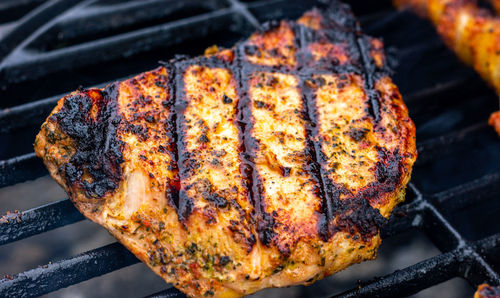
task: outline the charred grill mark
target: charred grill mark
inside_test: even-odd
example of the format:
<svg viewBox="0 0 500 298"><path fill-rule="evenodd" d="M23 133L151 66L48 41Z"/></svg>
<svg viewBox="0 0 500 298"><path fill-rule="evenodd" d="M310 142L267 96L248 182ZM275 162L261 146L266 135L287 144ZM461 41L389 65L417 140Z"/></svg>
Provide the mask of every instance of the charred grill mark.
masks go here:
<svg viewBox="0 0 500 298"><path fill-rule="evenodd" d="M333 72L338 74L365 73L367 77L365 89L370 97L369 107L373 118L377 123L380 119L378 93L373 90L373 80L375 69L369 69L366 58L362 55L357 34L359 30L355 20L347 6L340 5L339 9L329 11L329 16L321 19L321 30L314 30L294 23L290 26L295 36L293 43L296 64L291 69L290 66L274 68L264 63L259 65L254 61L247 63L242 59L246 75L259 71L279 72L285 74L295 74L301 78L301 85L304 89L312 88L304 85L312 84L320 86L324 83L318 75L313 83L305 78L311 78L313 74L329 74ZM341 222L357 220L360 226L359 231L370 234L363 227L363 218L357 213L353 213L356 204L352 201L349 208L340 208L343 204L339 197L349 195L349 190L342 186L334 184L327 176L326 171L322 166L326 160L321 151L320 143L309 141L307 150L314 157L310 166L313 177L319 185L316 193L322 200L323 226L320 230L321 238L325 240L333 235L335 228L333 222L338 222L340 226L345 226ZM276 222L272 214L264 212L262 179L254 168L252 172L252 197L256 212L260 214L262 219L258 227L259 235L263 243L268 244L274 236L270 232L274 230ZM307 120L312 122L312 128L307 130L307 137L317 135L314 125L316 121L314 96L305 94ZM248 150L250 159L255 159L255 154L262 145L248 133L244 141L246 150ZM240 53L255 57L262 58L261 48L255 45L247 44L240 48ZM261 101L249 101L243 107L271 110L276 107ZM251 112L241 118L242 130L252 131L254 120ZM379 212L368 204L358 200L357 205L362 206L368 217L380 216ZM358 142L364 138L366 131L361 128L348 134ZM243 88L244 92L248 92L248 84ZM246 84L247 78L239 80ZM278 27L283 25L274 24Z"/></svg>
<svg viewBox="0 0 500 298"><path fill-rule="evenodd" d="M295 245L301 238L316 235L315 210L320 204L321 187L313 172L315 168L307 138L307 115L299 87L299 80L297 76L278 73L267 73L258 72L249 74L249 97L250 103L246 106L250 109L252 124L251 136L258 143L253 152L255 165L254 169L259 175L262 185L260 190L262 218L259 222L258 228L263 243L273 243L283 256L288 256ZM255 105L259 101L263 101L265 105Z"/></svg>
<svg viewBox="0 0 500 298"><path fill-rule="evenodd" d="M252 132L254 128L255 121L250 108L252 102L249 95L249 77L252 72L252 66L246 62L244 53L248 52L247 45L241 45L236 48L237 76L239 84L239 88L240 100L238 106L238 115L240 131L239 137L242 145L242 154L241 156L242 166L241 170L247 179L248 183L249 198L253 208L251 214L252 218L252 222L256 223L257 235L261 243L267 246L271 244L272 240L276 235L274 231L274 219L272 215L264 211L263 192L263 183L262 178L255 167L256 152L259 150L260 145L258 141L253 137ZM258 240L253 237L250 241L253 245Z"/></svg>
<svg viewBox="0 0 500 298"><path fill-rule="evenodd" d="M178 100L185 101L178 106L179 116L183 118L178 123L179 138L182 148L180 155L180 176L181 186L180 209L186 210L186 214L181 214L185 221L195 209L201 211L207 224L217 223L230 232L230 237L250 252L256 242L253 233L253 222L250 214L253 208L248 196L248 182L243 172L241 142L241 128L238 119L239 114L238 107L241 103L239 98L237 81L233 72L235 61L224 59L215 60L211 57L204 57L196 62L190 61L179 62L177 68L183 70L183 94L177 93ZM193 203L182 208L184 201Z"/></svg>
<svg viewBox="0 0 500 298"><path fill-rule="evenodd" d="M177 147L177 162L179 173L179 179L180 183L179 190L178 201L174 203L177 209L179 221L185 225L186 220L193 211L194 204L192 199L187 195L186 190L182 188L182 182L190 173L196 169L195 163L190 159L190 155L186 148L186 134L187 130L186 123L185 111L187 104L184 87L184 72L185 70L181 63L178 62L174 64L172 77L174 77L175 87L175 96L174 107L177 115L176 117Z"/></svg>
<svg viewBox="0 0 500 298"><path fill-rule="evenodd" d="M169 99L162 102L162 106L167 109L169 109L169 116L166 123L165 122L167 136L172 140L171 144L168 144L168 149L170 152L172 158L171 165L169 165L169 170L175 171L173 180L167 182L165 193L166 198L170 205L179 210L180 193L180 182L178 164L179 159L178 148L179 139L177 129L177 114L175 107L177 95L176 72L176 68L170 64L165 65L168 72L168 80L166 86L158 86L164 88L168 88ZM167 149L160 144L160 151L166 151Z"/></svg>
<svg viewBox="0 0 500 298"><path fill-rule="evenodd" d="M324 175L324 170L320 161L322 157L320 155L321 151L321 147L318 141L318 126L317 128L318 118L316 104L316 99L312 88L317 84L321 85L325 82L319 81L312 81L307 75L301 74L299 85L303 94L303 106L305 107L307 120L310 124L306 130L307 147L311 151L312 161L309 166L311 170L311 173L319 185L317 191L317 195L321 200L320 209L320 213L318 221L318 234L321 239L326 242L329 238L328 227L333 218L333 207L329 199L330 195L325 191L327 191L323 177ZM298 38L299 49L297 55L297 60L300 61L299 68L303 74L303 68L307 69L310 60L314 59L309 50L309 45L314 35L315 29L319 29L319 24L313 24L313 30L303 26L295 26L295 33ZM320 18L312 16L307 22L311 21L313 23Z"/></svg>
<svg viewBox="0 0 500 298"><path fill-rule="evenodd" d="M263 194L264 193L262 177L255 167L255 160L261 144L258 141L252 134L255 123L255 119L250 108L252 101L249 94L250 90L249 83L251 72L244 72L241 81L243 84L243 89L242 91L244 95L243 105L241 109L243 114L242 122L245 126L244 144L247 154L249 170L251 171L251 185L252 201L255 212L255 220L257 223L257 231L260 241L265 245L269 246L276 235L274 228L275 222L273 216L265 211L264 199Z"/></svg>
<svg viewBox="0 0 500 298"><path fill-rule="evenodd" d="M320 71L308 72L307 68L322 69L338 74L342 80L342 74L357 73L363 74L364 90L368 98L368 113L376 124L380 121L380 94L375 89L374 83L377 75L376 67L382 68L379 52L370 51L370 47L365 44L369 39L362 34L348 6L337 4L335 9L330 8L326 14L321 14L317 11L312 11L302 20L302 24L295 31L301 36L298 61L304 64L298 66L301 75L301 79L309 117L313 124L310 132L312 136L315 160L318 168L323 193L318 231L321 238L325 241L339 231L345 231L352 234L359 231L364 241L377 233L380 226L384 224L385 220L377 209L372 207L369 203L370 196L381 197L381 188L376 181L365 188L365 192L361 191L354 195L344 185L336 183L329 177L329 173L335 170L335 165L329 168L328 157L322 152L322 143L326 141L319 135L319 121L315 90L325 84ZM369 129L352 127L348 134L354 142L362 142ZM388 169L394 179L387 185L398 184L395 170ZM386 172L387 166L385 162L379 167L382 177ZM321 58L330 55L340 58L339 61ZM372 59L371 53L378 54L374 59L378 58L376 66ZM336 87L341 90L344 86L341 80ZM390 164L397 163L392 158ZM368 194L369 189L374 192Z"/></svg>
<svg viewBox="0 0 500 298"><path fill-rule="evenodd" d="M250 149L253 146L247 147L255 140L250 140L251 137L250 132L252 128L251 116L248 109L249 100L248 93L248 84L243 75L243 56L241 53L242 47L236 47L235 50L236 58L231 66L231 70L234 74L238 85L237 88L237 92L240 98L236 107L236 123L238 127L238 139L240 146L240 152L239 156L240 164L240 172L244 180L244 188L247 193L247 196L252 207L249 216L250 216L249 221L254 226L256 219L256 215L260 215L260 197L255 197L254 189L255 181L259 181L259 176L254 181L254 174L253 167L254 163ZM257 241L257 240L252 230L252 234L246 238L247 244L249 249L246 251L250 252Z"/></svg>
<svg viewBox="0 0 500 298"><path fill-rule="evenodd" d="M368 131L366 128L351 126L353 122L350 118L344 132L337 128L333 130L328 127L338 125L335 123L331 124L331 121L342 121L341 117L337 119L333 114L325 113L325 108L337 109L339 108L326 104L324 100L331 100L329 91L334 90L339 98L334 100L343 102L346 97L351 97L353 106L349 108L358 111L358 117L364 117L362 107L364 103L363 98L363 90L358 86L363 83L361 79L355 80L355 74L351 79L345 78L351 82L346 82L346 90L338 89L337 85L343 75L337 76L330 75L326 80L326 84L316 83L317 79L313 79L306 87L312 88L313 95L307 98L310 100L311 111L316 111L310 117L315 117L317 125L313 132L317 133L315 140L318 151L318 161L321 167L326 196L324 204L327 222L322 221L319 227L321 237L331 237L337 232L341 231L353 234L358 233L365 242L378 233L379 229L386 221L379 211L370 205L374 198L381 198L386 191L380 186L378 180L368 183L358 191L356 185L353 190L344 183L340 183L334 174L339 164L333 161L339 161L334 154L339 153L349 159L349 153L339 149L338 139L345 135L342 140L346 143L359 144L361 140ZM387 161L376 165L382 168L380 177L389 171L391 177L395 175L393 167L388 168L388 164L399 165L397 161L390 157L386 157ZM398 181L394 177L388 185L397 185ZM361 171L360 161L353 159ZM365 167L364 171L369 171L376 176L375 172ZM383 160L382 154L378 152L379 160ZM324 151L331 147L336 148L332 151ZM344 162L342 166L345 170L348 165ZM321 85L324 89L320 96ZM325 117L329 115L334 118ZM320 118L321 114L325 119ZM317 102L321 100L321 105Z"/></svg>
<svg viewBox="0 0 500 298"><path fill-rule="evenodd" d="M308 145L312 153L313 159L312 164L316 179L321 187L318 191L321 201L318 219L318 234L321 239L326 242L334 235L334 221L339 215L342 205L339 199L341 194L347 194L346 189L332 182L328 175L327 158L322 151L322 141L319 131L320 124L316 99L316 90L326 83L322 76L316 71L312 72L307 69L326 69L328 73L344 73L359 72L359 67L352 58L357 56L347 52L348 55L340 60L336 60L339 53L337 43L344 47L344 42L352 44L352 33L347 31L327 31L328 36L324 36L321 29L336 26L336 21L341 19L330 20L323 18L319 12L313 10L310 15L303 19L303 25L295 28L296 33L300 38L298 54L298 60L303 64L299 66L301 80L300 84L303 94L303 99L308 118L311 124L307 132L310 137ZM353 48L345 45L346 49ZM332 54L337 54L332 57L328 57ZM333 37L329 32L335 33ZM314 51L319 52L316 56Z"/></svg>
<svg viewBox="0 0 500 298"><path fill-rule="evenodd" d="M395 191L397 186L400 185L404 165L401 162L403 158L398 151L390 152L386 149L381 147L376 147L379 156L379 160L376 164L376 176L377 180L369 184L354 195L348 194L343 200L334 199L334 205L338 208L336 214L335 226L333 228L333 232L340 231L347 231L352 234L356 231L360 234L363 240L365 241L377 234L382 227L387 224L388 220L381 215L378 209L372 207L369 202L374 198L380 198L383 194Z"/></svg>
<svg viewBox="0 0 500 298"><path fill-rule="evenodd" d="M330 236L328 226L333 219L333 215L334 207L330 198L332 197L331 189L326 187L325 178L327 179L323 165L326 162L321 154L321 145L319 141L318 120L318 114L316 102L316 97L314 93L314 89L310 88L317 86L309 79L302 78L301 83L304 99L304 103L307 111L308 119L311 123L310 128L306 131L310 137L308 138L310 147L314 158L312 163L314 172L316 174L316 178L320 185L319 195L321 199L320 216L318 223L318 234L323 241L327 242Z"/></svg>
<svg viewBox="0 0 500 298"><path fill-rule="evenodd" d="M353 235L357 232L359 233L363 241L368 241L380 231L378 230L387 223L387 219L384 218L377 209L372 207L366 199L357 196L349 197L341 200L334 198L333 203L336 209L335 216L334 225L330 227L332 235L333 234L339 231L343 231Z"/></svg>
<svg viewBox="0 0 500 298"><path fill-rule="evenodd" d="M363 36L358 36L357 39L357 47L359 50L362 63L363 67L363 74L365 85L365 89L368 99L368 112L370 116L371 116L375 123L379 122L381 118L380 113L380 93L376 90L374 85L376 78L376 65L374 62L370 52L371 52L370 48L369 37ZM362 34L361 32L358 34Z"/></svg>
<svg viewBox="0 0 500 298"><path fill-rule="evenodd" d="M81 91L65 99L64 104L59 112L51 116L50 120L58 123L61 130L75 142L75 152L67 164L63 165L59 170L64 172L66 183L71 186L76 185L83 188L87 197L92 198L101 198L107 193L114 191L122 178L122 171L121 164L124 160L122 152L124 144L117 136L117 132L122 121L122 116L118 110L117 103L119 83L115 83L107 86L104 90L92 89Z"/></svg>

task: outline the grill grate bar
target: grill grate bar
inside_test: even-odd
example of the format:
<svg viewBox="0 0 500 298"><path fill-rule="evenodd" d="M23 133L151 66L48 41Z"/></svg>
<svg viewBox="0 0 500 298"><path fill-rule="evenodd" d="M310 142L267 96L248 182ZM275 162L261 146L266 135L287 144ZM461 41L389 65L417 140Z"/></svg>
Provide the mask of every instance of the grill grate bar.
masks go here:
<svg viewBox="0 0 500 298"><path fill-rule="evenodd" d="M177 290L176 288L172 287L167 289L148 296L145 298L171 298L182 297L186 297L183 293Z"/></svg>
<svg viewBox="0 0 500 298"><path fill-rule="evenodd" d="M0 218L0 245L6 244L15 241L34 235L42 233L47 231L83 220L84 217L73 205L68 198L63 200L48 204L25 211L9 213Z"/></svg>
<svg viewBox="0 0 500 298"><path fill-rule="evenodd" d="M69 199L59 201L25 211L11 213L4 215L0 221L0 245L20 240L33 235L49 231L53 229L77 222L85 219L72 204ZM397 207L391 219L390 224L386 226L382 233L384 238L400 233L414 226L414 218L421 213L422 209L418 202L414 202Z"/></svg>
<svg viewBox="0 0 500 298"><path fill-rule="evenodd" d="M450 134L427 140L418 144L417 147L419 153L419 157L415 165L419 166L433 161L454 149L457 144L470 145L473 141L476 134L483 132L490 132L491 128L483 122L482 122L459 131Z"/></svg>
<svg viewBox="0 0 500 298"><path fill-rule="evenodd" d="M359 287L340 294L334 297L361 297L410 295L428 287L455 277L463 277L473 286L486 281L492 284L500 284L500 278L490 264L499 264L500 246L500 233L469 244L433 204L445 211L456 210L491 199L499 192L500 171L432 195L423 196L413 184L408 185L414 196L394 210L388 226L381 231L382 237L386 238L411 229L421 229L443 253L437 256L374 280L364 283ZM68 68L99 62L96 58L108 61L123 55L113 51L118 47L131 48L125 55L131 55L162 46L181 43L194 36L203 36L207 33L229 28L239 31L243 28L260 27L259 19L268 18L281 18L284 14L293 18L298 4L291 0L259 1L245 5L237 0L227 0L231 7L224 9L222 4L210 12L172 22L43 53L20 52L22 60L12 59L0 66L0 80L8 83L28 80ZM51 264L0 280L0 296L38 296L133 264L139 261L119 243L115 243ZM85 219L67 199L29 210L8 214L0 219L0 245L8 243ZM411 110L421 116L426 103L440 97L451 98L457 94L463 97L462 89L472 98L485 93L480 81L468 74L440 85L430 87L406 96L405 100L409 106L416 105ZM60 97L56 96L29 103L0 111L0 133L12 133L18 128L40 123ZM483 134L489 128L484 124L478 124L419 144L420 155L417 165L431 162L457 147L469 146L473 138L479 133ZM31 153L0 162L0 187L40 176L46 172L40 161ZM366 31L372 34L378 31L384 32L406 18L403 14L377 11L386 18L384 22L372 22L368 16ZM419 52L434 52L445 48L436 38L422 42L418 46L404 47L399 53L400 58L407 57ZM177 289L171 288L149 297L185 297ZM98 13L98 9L84 4L82 13L76 18ZM75 15L52 22L53 27L45 26L47 31L66 22L74 21ZM128 7L122 4L105 6L107 13ZM30 42L39 37L34 34L30 38ZM364 1L360 1L361 7L369 5ZM65 59L65 64L54 63ZM99 1L86 1L87 4ZM469 87L461 89L465 85Z"/></svg>
<svg viewBox="0 0 500 298"><path fill-rule="evenodd" d="M39 36L26 46L28 49L46 52L59 48L68 47L75 44L79 44L122 33L128 32L162 23L165 23L198 15L225 7L218 1L206 1L202 2L195 0L176 1L154 0L147 0L145 1L131 1L109 5L99 5L99 2L85 6L68 14L63 15L55 25Z"/></svg>
<svg viewBox="0 0 500 298"><path fill-rule="evenodd" d="M260 29L261 25L258 21L256 17L248 10L246 6L241 3L237 0L229 0L232 6L235 11L239 11L242 16L256 29Z"/></svg>
<svg viewBox="0 0 500 298"><path fill-rule="evenodd" d="M193 39L205 36L210 32L215 32L234 27L230 25L241 23L241 19L235 10L223 8L219 10L163 24L113 36L97 40L90 43L85 43L55 50L45 53L34 53L26 51L21 55L22 59L9 59L4 61L1 80L5 83L13 83L36 78L55 72L67 69L129 56L154 48L177 44L188 39ZM128 51L116 51L117 48L124 48ZM57 63L64 60L66 63Z"/></svg>
<svg viewBox="0 0 500 298"><path fill-rule="evenodd" d="M390 229L382 232L383 236L387 237L412 228L423 227L430 236L436 232L436 225L428 223L438 221L445 227L441 228L451 232L455 249L446 253L393 273L368 284L360 289L356 289L343 293L338 297L369 296L379 293L388 293L396 295L407 295L415 293L422 289L444 281L461 274L465 278L474 283L478 283L487 280L499 282L498 276L474 249L478 250L483 255L494 255L500 248L498 234L479 241L469 246L462 237L432 205L423 197L415 186L410 184L409 188L416 196L413 201L398 208L391 219ZM132 264L138 261L120 244L116 243L54 264L61 264L56 270L72 270L71 268L86 264L87 270L83 276L73 277L78 280L66 281L55 280L56 287L47 288L47 286L41 287L43 292L35 295L46 293L105 273ZM9 294L13 291L21 291L26 283L32 283L32 279L41 280L46 280L54 274L51 270L32 269L11 279L0 280L0 294ZM152 297L175 297L182 294L173 288L155 295ZM133 257L134 261L121 263L119 267L109 267L120 261L114 258L123 258L123 250ZM75 215L83 218L67 199L50 205L66 205L66 208L72 208ZM105 254L110 255L91 265L86 256L92 259L100 257ZM474 275L467 275L471 266L475 267ZM423 215L426 212L431 214L433 218ZM407 216L399 216L399 211ZM450 242L449 238L444 240L444 242ZM442 236L447 233L436 233ZM10 220L15 222L15 216ZM58 279L62 279L60 274Z"/></svg>
<svg viewBox="0 0 500 298"><path fill-rule="evenodd" d="M421 208L426 215L420 220L414 220L412 224L422 227L426 233L441 250L447 250L454 246L452 250L393 273L333 297L343 297L406 296L417 293L421 290L458 276L466 279L474 287L487 280L491 284L500 284L500 277L484 259L481 255L491 256L500 252L500 233L471 244L467 242L429 201L426 197L421 196L418 190L413 185L409 186L417 193L417 197L413 203L421 205L416 210Z"/></svg>
<svg viewBox="0 0 500 298"><path fill-rule="evenodd" d="M500 281L495 272L484 262L478 262L483 259L468 248L458 248L454 250L423 261L403 269L399 270L380 278L364 283L360 283L359 287L347 291L330 297L399 297L412 295L424 289L458 276L461 276L467 279L474 277L467 275L467 268L476 267L475 270L487 272L477 279L476 285L486 280L488 280L499 283ZM494 254L500 252L500 234L498 234L479 241L474 244L483 254ZM186 297L174 288L171 288L164 291L148 296L157 298L180 297Z"/></svg>
<svg viewBox="0 0 500 298"><path fill-rule="evenodd" d="M24 155L18 156L4 161L0 161L0 187L8 186L28 180L34 179L42 176L47 174L47 169L43 166L43 162L40 159L36 157L35 153L29 153Z"/></svg>
<svg viewBox="0 0 500 298"><path fill-rule="evenodd" d="M59 99L67 95L71 91L53 96L19 105L1 110L0 111L0 133L11 133L16 129L24 128L31 125L35 125L39 126L46 118L54 108ZM102 88L111 83L128 79L137 74L131 74L131 75L114 80L100 83L88 88Z"/></svg>
<svg viewBox="0 0 500 298"><path fill-rule="evenodd" d="M401 297L410 295L418 292L423 289L445 281L454 277L459 268L461 256L458 250L440 255L434 257L393 273L385 276L377 280L340 294L332 297Z"/></svg>
<svg viewBox="0 0 500 298"><path fill-rule="evenodd" d="M40 125L54 107L58 100L65 95L57 95L51 97L21 105L2 110L0 110L0 133L8 133L15 129L25 127L29 125Z"/></svg>
<svg viewBox="0 0 500 298"><path fill-rule="evenodd" d="M89 19L98 17L102 14L111 14L115 19L125 14L128 18L122 18L125 22L130 21L131 8L137 13L137 8L151 8L157 2L153 0L135 3L115 4L95 7L91 5L95 0L81 2L78 8L51 21L32 35L13 52L0 67L2 71L2 84L6 84L35 79L41 76L63 70L85 65L93 64L135 54L177 42L182 38L202 36L216 28L222 29L227 28L234 30L234 24L239 25L238 31L242 31L241 26L259 28L260 24L257 18L252 14L252 10L267 11L276 14L276 7L286 5L297 8L304 5L298 1L259 1L249 4L243 4L236 0L228 0L231 5L229 9L224 8L225 1L211 1L205 2L200 6L212 11L155 26L128 32L46 52L42 52L30 47L45 43L50 46L56 42L46 42L43 36L58 35L65 38L72 35L83 35L98 31L105 31L116 24L111 25L105 17L103 21L92 22L92 30L85 26L73 32L65 32L65 27L75 27L68 25L82 26L81 18ZM181 4L174 3L168 10L188 7L194 1L188 1ZM231 23L225 22L220 16L225 14L230 14L232 19ZM127 53L122 54L113 50L118 47L127 48ZM361 7L366 6L359 1L354 1L353 5ZM66 1L66 6L74 5L77 0ZM139 14L134 23L144 17ZM246 24L241 24L241 16L245 19ZM322 6L320 1L314 1L316 5ZM384 8L390 7L386 2ZM62 60L66 63L55 63Z"/></svg>
<svg viewBox="0 0 500 298"><path fill-rule="evenodd" d="M19 274L15 276L8 276L0 281L0 297L33 297L38 296L105 274L139 262L137 258L120 244L116 242L78 255L74 257L45 265Z"/></svg>
<svg viewBox="0 0 500 298"><path fill-rule="evenodd" d="M492 198L500 192L500 171L482 177L465 184L460 185L452 188L432 195L430 199L440 206L446 206L446 211L450 212L471 206Z"/></svg>
<svg viewBox="0 0 500 298"><path fill-rule="evenodd" d="M483 257L479 255L476 251L471 248L469 248L463 251L464 258L468 259L471 261L461 263L460 273L462 277L466 279L474 288L481 284L486 280L493 284L500 284L500 277L496 271L487 263ZM495 237L500 237L500 235L495 235ZM487 252L490 253L490 251Z"/></svg>
<svg viewBox="0 0 500 298"><path fill-rule="evenodd" d="M20 20L17 23L11 30L0 39L1 44L0 49L0 61L29 35L39 28L45 23L69 8L75 4L79 0L53 0L42 4L27 14Z"/></svg>
<svg viewBox="0 0 500 298"><path fill-rule="evenodd" d="M491 256L500 253L500 233L478 241L471 245L463 243L462 245L452 251L439 255L385 276L366 283L361 283L359 287L331 297L395 297L408 296L416 293L424 289L458 276L466 279L474 288L486 281L494 285L500 284L500 277L480 255L479 252L483 255Z"/></svg>
<svg viewBox="0 0 500 298"><path fill-rule="evenodd" d="M500 264L500 239L499 235L496 235L480 240L475 243L475 249L479 254L492 263L496 264Z"/></svg>
<svg viewBox="0 0 500 298"><path fill-rule="evenodd" d="M423 198L421 205L423 212L422 216L421 227L436 246L442 251L450 251L456 248L462 248L466 246L466 240L462 236L444 217L433 205Z"/></svg>
<svg viewBox="0 0 500 298"><path fill-rule="evenodd" d="M404 99L405 103L411 105L411 104L429 100L429 98L435 98L439 96L448 96L448 94L452 93L458 88L462 86L470 84L470 78L458 78L444 83L441 82L435 86L414 92L405 96L404 95Z"/></svg>
<svg viewBox="0 0 500 298"><path fill-rule="evenodd" d="M392 214L387 225L382 229L381 234L382 240L390 237L415 228L419 228L419 220L421 217L421 211L420 202L416 201L408 204L403 205L399 206L394 209Z"/></svg>

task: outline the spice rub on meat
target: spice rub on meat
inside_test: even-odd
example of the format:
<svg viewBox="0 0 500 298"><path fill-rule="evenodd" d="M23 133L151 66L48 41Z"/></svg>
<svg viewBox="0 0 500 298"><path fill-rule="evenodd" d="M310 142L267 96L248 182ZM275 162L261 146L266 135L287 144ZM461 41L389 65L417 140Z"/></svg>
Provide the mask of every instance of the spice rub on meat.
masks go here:
<svg viewBox="0 0 500 298"><path fill-rule="evenodd" d="M397 88L390 79L381 41L362 34L358 24L346 5L333 1L326 9L306 12L297 22L285 21L271 23L231 49L211 49L202 57L173 60L156 69L104 88L75 91L61 99L42 127L35 143L35 152L43 159L53 178L64 187L75 206L87 217L103 226L157 274L188 295L228 297L246 295L264 288L311 283L361 261L375 258L380 241L379 231L396 204L402 201L416 156L415 129Z"/></svg>

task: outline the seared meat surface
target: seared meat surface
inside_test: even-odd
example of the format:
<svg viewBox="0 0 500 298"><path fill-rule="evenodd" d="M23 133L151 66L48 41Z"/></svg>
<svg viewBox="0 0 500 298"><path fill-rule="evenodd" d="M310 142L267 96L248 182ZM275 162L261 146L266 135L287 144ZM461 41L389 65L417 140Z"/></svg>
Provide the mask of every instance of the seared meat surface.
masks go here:
<svg viewBox="0 0 500 298"><path fill-rule="evenodd" d="M479 285L477 290L474 295L474 298L496 298L500 297L500 286L491 286L485 283L480 285Z"/></svg>
<svg viewBox="0 0 500 298"><path fill-rule="evenodd" d="M494 15L487 9L480 8L475 0L394 0L394 4L400 8L406 8L411 10L423 17L427 17L433 22L444 41L462 60L465 63L473 67L490 85L494 87L498 95L500 95L500 22L500 18ZM496 131L500 136L500 111L496 111L490 115L489 123ZM491 0L492 5L496 8L500 10L500 1L496 0Z"/></svg>
<svg viewBox="0 0 500 298"><path fill-rule="evenodd" d="M35 152L43 159L53 178L64 187L75 206L87 217L103 226L156 273L190 296L241 296L265 288L311 283L361 261L375 258L380 241L379 229L386 221L395 205L402 201L416 156L414 127L398 90L389 77L381 41L362 34L348 6L334 2L326 9L307 12L297 22L285 21L272 23L232 49L217 50L211 47L203 57L173 60L154 70L100 89L78 90L62 98L42 127L35 143Z"/></svg>

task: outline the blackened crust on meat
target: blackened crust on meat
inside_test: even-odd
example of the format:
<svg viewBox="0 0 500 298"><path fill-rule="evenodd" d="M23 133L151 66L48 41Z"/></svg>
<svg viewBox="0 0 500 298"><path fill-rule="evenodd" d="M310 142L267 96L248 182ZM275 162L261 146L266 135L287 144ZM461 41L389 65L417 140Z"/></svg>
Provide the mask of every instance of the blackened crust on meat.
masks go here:
<svg viewBox="0 0 500 298"><path fill-rule="evenodd" d="M87 197L92 198L101 198L107 193L116 189L122 177L122 171L121 164L123 160L122 152L124 143L117 136L117 131L122 121L122 117L117 109L118 83L107 86L104 90L92 89L67 97L60 111L56 114L52 115L50 120L57 122L62 132L71 138L75 144L75 152L67 164L63 165L59 170L63 172L68 185L72 186L76 185L84 189ZM96 109L95 115L92 115L94 109Z"/></svg>
<svg viewBox="0 0 500 298"><path fill-rule="evenodd" d="M248 182L248 189L251 203L253 204L252 216L257 225L257 232L260 242L268 246L276 235L273 228L275 223L273 216L265 212L263 204L263 185L262 180L258 172L255 168L255 163L256 153L259 149L259 143L251 134L255 120L252 115L252 111L250 107L251 101L249 95L249 77L251 74L248 64L244 60L242 52L245 48L245 46L236 47L236 60L237 66L235 70L239 83L238 90L240 94L240 100L238 106L238 114L239 124L241 129L239 135L240 141L245 154L242 158L242 163L241 170Z"/></svg>
<svg viewBox="0 0 500 298"><path fill-rule="evenodd" d="M252 203L253 208L251 216L253 221L255 221L256 206L256 200L254 192L254 178L252 157L248 153L247 146L251 145L252 140L247 139L251 136L246 132L251 128L248 125L250 116L248 109L249 100L248 95L248 83L243 80L242 68L241 49L240 47L236 47L235 51L236 57L231 65L231 69L235 76L237 84L237 91L240 97L237 107L237 112L236 123L238 127L238 138L240 145L240 152L239 156L240 162L240 172L245 182L244 187L250 202ZM249 253L257 241L256 237L252 233L251 237L247 238L247 244L249 248ZM259 234L259 240L261 238Z"/></svg>
<svg viewBox="0 0 500 298"><path fill-rule="evenodd" d="M364 70L363 72L365 85L368 99L368 115L372 117L377 124L380 120L380 95L374 88L374 82L376 79L375 66L370 55L370 45L367 37L363 36L359 36L357 39L357 45L359 49Z"/></svg>
<svg viewBox="0 0 500 298"><path fill-rule="evenodd" d="M372 203L380 203L376 200L380 199L380 194L393 192L400 183L402 174L404 170L403 157L397 148L393 153L384 148L378 147L377 151L379 159L375 165L376 181L369 184L358 192L357 197L363 199L367 200Z"/></svg>
<svg viewBox="0 0 500 298"><path fill-rule="evenodd" d="M322 84L322 81L317 82L306 79L302 79L301 86L306 107L308 119L311 123L310 128L307 130L308 134L311 138L309 142L310 149L313 153L313 160L312 164L315 171L318 182L320 183L321 189L320 197L322 200L319 212L318 229L318 234L323 241L328 241L331 235L328 228L329 224L333 219L333 209L331 197L332 190L328 188L331 184L325 174L325 170L320 162L322 159L320 142L318 140L319 133L318 132L318 126L314 124L318 122L318 114L316 106L316 97L313 90L310 85L314 83L314 87Z"/></svg>
<svg viewBox="0 0 500 298"><path fill-rule="evenodd" d="M184 82L183 78L185 69L179 63L175 63L173 67L173 74L172 76L175 83L175 93L174 109L176 113L176 118L177 146L177 155L178 161L177 163L179 171L179 180L181 181L199 166L197 161L191 158L190 154L186 149L186 142L185 138L187 129L186 124L186 119L184 113L187 103L185 97L184 86ZM194 204L192 198L187 195L186 191L181 188L179 190L179 194L176 198L178 200L173 202L178 214L179 220L184 223L193 211Z"/></svg>
<svg viewBox="0 0 500 298"><path fill-rule="evenodd" d="M175 178L167 183L165 195L170 205L178 210L179 210L180 185L180 181L178 173L178 140L179 138L176 125L178 114L175 110L175 101L177 89L177 85L175 80L176 76L176 68L171 64L167 64L163 66L167 69L168 75L168 80L164 80L161 82L168 91L169 93L169 99L162 102L163 107L172 111L165 124L166 130L173 142L164 149L169 151L173 159L172 163L170 166L176 173Z"/></svg>
<svg viewBox="0 0 500 298"><path fill-rule="evenodd" d="M335 210L334 215L334 225L332 225L330 233L332 235L339 231L343 231L353 235L357 232L361 236L364 241L367 241L378 233L380 228L387 223L387 219L384 218L377 209L370 206L368 200L361 198L353 197L355 198L349 198L342 201L337 198L333 200L333 205Z"/></svg>
<svg viewBox="0 0 500 298"><path fill-rule="evenodd" d="M189 197L186 193L186 192L181 190L179 193L178 197L177 208L178 217L180 222L185 223L189 216L193 211L194 206L193 199Z"/></svg>

